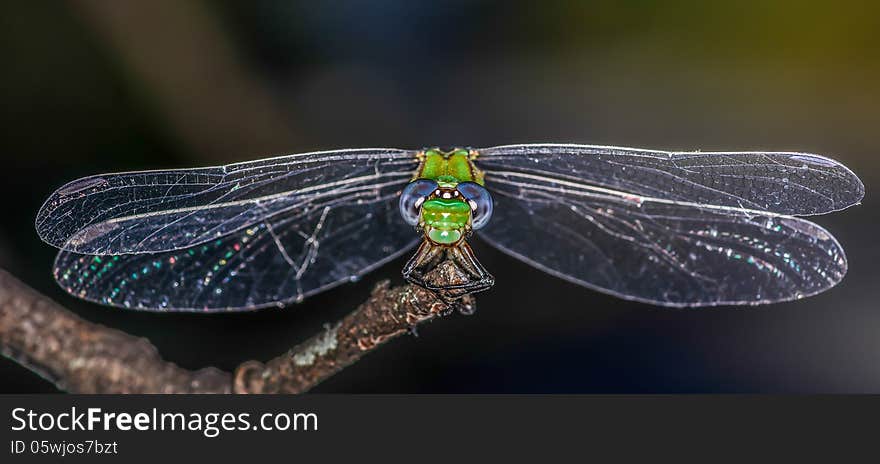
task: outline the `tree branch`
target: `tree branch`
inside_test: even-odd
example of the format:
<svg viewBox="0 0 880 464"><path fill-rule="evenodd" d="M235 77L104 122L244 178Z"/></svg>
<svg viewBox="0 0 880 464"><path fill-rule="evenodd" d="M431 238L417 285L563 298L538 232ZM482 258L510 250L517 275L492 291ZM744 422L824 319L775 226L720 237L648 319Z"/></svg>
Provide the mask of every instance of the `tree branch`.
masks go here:
<svg viewBox="0 0 880 464"><path fill-rule="evenodd" d="M157 350L148 340L83 320L70 311L30 288L5 271L0 270L0 350L2 354L44 377L63 390L75 393L298 393L306 391L389 340L408 332L417 325L457 309L464 313L473 312L474 298L467 296L453 303L445 301L430 291L411 285L391 287L387 280L378 284L368 299L339 322L327 325L325 330L265 364L257 361L245 361L231 374L212 367L191 371L161 359ZM442 281L455 280L456 274L451 266L440 265L434 277Z"/></svg>

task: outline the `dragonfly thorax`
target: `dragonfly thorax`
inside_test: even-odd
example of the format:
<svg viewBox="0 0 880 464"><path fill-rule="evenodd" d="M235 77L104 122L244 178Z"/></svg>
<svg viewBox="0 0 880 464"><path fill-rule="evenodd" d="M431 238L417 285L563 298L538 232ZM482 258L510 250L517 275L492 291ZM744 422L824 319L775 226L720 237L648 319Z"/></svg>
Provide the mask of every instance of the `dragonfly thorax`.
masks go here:
<svg viewBox="0 0 880 464"><path fill-rule="evenodd" d="M446 188L454 188L458 182L474 182L483 185L483 173L473 164L473 160L479 155L477 151L460 148L448 151L443 151L435 148L425 150L419 153L418 157L421 162L418 170L414 178L430 179L437 181L440 186Z"/></svg>

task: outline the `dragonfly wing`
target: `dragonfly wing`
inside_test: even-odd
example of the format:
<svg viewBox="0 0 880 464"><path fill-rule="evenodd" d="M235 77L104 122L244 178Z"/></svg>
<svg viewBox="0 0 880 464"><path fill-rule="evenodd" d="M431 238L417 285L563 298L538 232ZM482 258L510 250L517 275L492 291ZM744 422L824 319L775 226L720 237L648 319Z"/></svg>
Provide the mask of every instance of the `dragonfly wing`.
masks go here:
<svg viewBox="0 0 880 464"><path fill-rule="evenodd" d="M529 176L556 178L562 186L567 182L591 185L640 196L703 204L744 208L789 215L813 215L843 209L859 202L864 195L864 184L847 167L831 159L819 155L789 152L669 152L607 146L544 144L540 145L513 145L481 149L477 164L493 177L511 174L528 183Z"/></svg>
<svg viewBox="0 0 880 464"><path fill-rule="evenodd" d="M353 149L299 154L209 168L138 172L98 175L73 181L54 192L39 211L36 221L37 232L44 241L62 250L85 254L102 255L163 252L183 249L220 238L281 214L297 214L313 204L351 194L373 194L385 186L406 183L418 167L413 152L394 149Z"/></svg>
<svg viewBox="0 0 880 464"><path fill-rule="evenodd" d="M273 217L217 239L190 247L168 252L104 256L85 255L62 250L57 256L54 274L60 285L72 295L101 304L154 311L241 311L293 302L341 283L350 281L399 255L416 244L418 237L400 216L395 201L402 185L383 187L378 194L359 192L315 202L308 210Z"/></svg>
<svg viewBox="0 0 880 464"><path fill-rule="evenodd" d="M816 224L781 213L812 214L845 207L861 198L861 182L839 164L825 163L831 171L815 179L807 191L804 178L788 182L810 199L805 201L792 194L776 194L771 201L761 199L787 184L777 176L792 172L767 165L766 179L748 189L725 177L718 184L709 173L697 178L670 176L668 165L611 171L603 182L594 183L592 179L604 176L595 171L586 171L569 163L562 174L547 173L560 167L545 167L538 158L496 154L479 160L480 167L486 169L486 185L492 192L496 203L493 221L479 234L490 243L509 254L561 278L623 298L677 307L735 304L758 304L796 299L826 290L840 281L848 268L843 250L833 236ZM740 182L754 182L762 173L743 161L754 155L725 154L750 172ZM836 193L832 183L846 180L850 194ZM714 194L714 203L700 204L683 198L705 198ZM760 203L771 211L745 208ZM733 178L736 170L721 169ZM582 174L589 182L574 179Z"/></svg>

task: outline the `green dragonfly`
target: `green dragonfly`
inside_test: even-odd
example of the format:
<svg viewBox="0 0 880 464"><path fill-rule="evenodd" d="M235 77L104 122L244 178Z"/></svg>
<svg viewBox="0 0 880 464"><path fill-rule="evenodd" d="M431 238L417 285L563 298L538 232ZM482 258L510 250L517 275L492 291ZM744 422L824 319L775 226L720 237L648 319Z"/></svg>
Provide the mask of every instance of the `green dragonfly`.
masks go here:
<svg viewBox="0 0 880 464"><path fill-rule="evenodd" d="M431 288L426 276L441 262L452 262L466 278L454 288L432 288L455 296L490 288L494 282L466 242L474 233L503 252L562 279L626 299L673 307L756 304L791 300L819 293L837 284L847 272L847 260L841 246L826 229L799 217L842 210L861 201L865 190L861 180L842 164L818 155L789 152L673 152L606 146L562 144L526 144L477 149L349 149L296 154L214 167L95 175L71 182L52 193L38 213L35 226L41 239L60 249L54 265L55 280L71 295L101 304L152 311L240 311L292 303L358 277L418 246L403 272L408 281Z"/></svg>

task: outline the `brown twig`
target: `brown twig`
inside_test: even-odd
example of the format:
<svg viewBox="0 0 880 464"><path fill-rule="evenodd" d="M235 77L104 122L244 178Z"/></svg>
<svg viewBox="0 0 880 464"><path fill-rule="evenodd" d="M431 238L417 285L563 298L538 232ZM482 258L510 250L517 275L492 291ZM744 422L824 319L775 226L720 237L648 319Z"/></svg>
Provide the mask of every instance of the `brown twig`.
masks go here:
<svg viewBox="0 0 880 464"><path fill-rule="evenodd" d="M454 303L446 302L430 291L411 285L392 287L385 281L376 286L368 299L342 320L284 354L264 364L256 361L243 362L232 374L210 367L191 372L162 359L155 348L148 340L86 321L27 286L5 271L0 270L0 349L4 355L39 374L63 390L74 393L294 393L305 392L387 341L407 332L417 325L455 310L471 313L474 303L469 295ZM443 281L457 278L453 268L440 265L434 277Z"/></svg>

